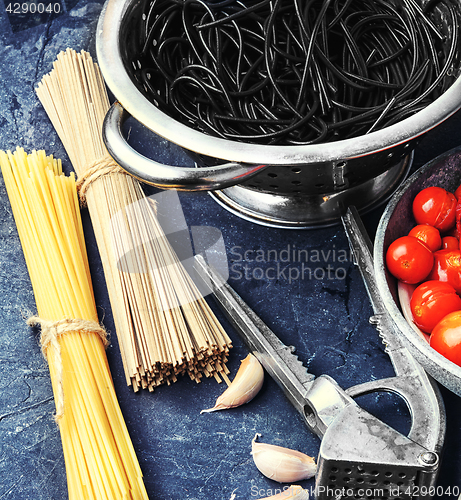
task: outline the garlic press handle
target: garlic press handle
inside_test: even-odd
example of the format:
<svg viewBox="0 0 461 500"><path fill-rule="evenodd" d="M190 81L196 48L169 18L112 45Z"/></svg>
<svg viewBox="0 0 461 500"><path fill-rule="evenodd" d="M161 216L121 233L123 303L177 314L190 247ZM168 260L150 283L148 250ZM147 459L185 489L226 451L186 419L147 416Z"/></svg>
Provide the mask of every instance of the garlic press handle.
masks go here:
<svg viewBox="0 0 461 500"><path fill-rule="evenodd" d="M295 354L294 347L285 345L275 334L213 268L206 263L202 255L195 255L195 262L196 271L213 294L218 304L248 348L283 391L290 402L301 415L309 429L321 438L327 429L341 411L347 406L355 403L331 377L324 375L315 378L313 374L309 373Z"/></svg>
<svg viewBox="0 0 461 500"><path fill-rule="evenodd" d="M425 373L420 375L400 376L371 381L345 389L346 394L353 398L366 394L377 392L388 392L396 394L404 400L408 408L411 419L411 426L407 437L428 450L432 450L438 454L442 452L446 429L446 417L444 405L440 392L435 381Z"/></svg>
<svg viewBox="0 0 461 500"><path fill-rule="evenodd" d="M342 489L359 494L361 490L366 477L378 492L383 492L395 488L400 490L434 486L437 475L439 462L438 454L396 431L358 406L351 396L326 374L316 378L306 370L294 354L292 348L283 344L230 286L199 256L195 257L197 271L212 292L218 303L248 347L278 384L295 408L300 412L309 428L321 438L316 481L316 500L331 500L351 496L339 493Z"/></svg>
<svg viewBox="0 0 461 500"><path fill-rule="evenodd" d="M375 325L385 346L385 352L389 355L397 377L373 381L352 387L346 390L347 394L352 397L373 392L386 391L395 393L402 397L408 406L412 420L410 432L408 437L425 448L439 453L443 446L446 427L446 418L444 404L438 386L413 357L405 346L404 341L391 320L384 305L375 279L373 255L373 246L360 217L355 207L349 207L342 220L356 264L360 271L375 314L369 319Z"/></svg>

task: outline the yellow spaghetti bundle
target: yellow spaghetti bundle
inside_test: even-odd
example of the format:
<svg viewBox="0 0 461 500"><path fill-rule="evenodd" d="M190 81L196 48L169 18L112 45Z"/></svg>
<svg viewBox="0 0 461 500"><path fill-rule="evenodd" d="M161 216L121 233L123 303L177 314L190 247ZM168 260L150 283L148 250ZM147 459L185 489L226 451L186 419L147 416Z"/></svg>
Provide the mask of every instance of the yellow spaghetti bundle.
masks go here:
<svg viewBox="0 0 461 500"><path fill-rule="evenodd" d="M70 500L92 499L97 500L147 499L141 471L116 397L105 353L106 334L98 322L86 252L74 175L63 175L60 161L40 151L28 155L18 147L15 153L0 151L0 164L28 268L36 301L38 316L30 319L30 323L40 324L42 331L41 340L42 350L48 362L56 405L56 419L59 425L65 459Z"/></svg>

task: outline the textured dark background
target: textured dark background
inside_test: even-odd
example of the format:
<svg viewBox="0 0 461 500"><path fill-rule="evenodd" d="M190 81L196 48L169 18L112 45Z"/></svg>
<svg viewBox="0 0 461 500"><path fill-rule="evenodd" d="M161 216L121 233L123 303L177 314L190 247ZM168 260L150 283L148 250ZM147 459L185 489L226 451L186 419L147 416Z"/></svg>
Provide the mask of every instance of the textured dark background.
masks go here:
<svg viewBox="0 0 461 500"><path fill-rule="evenodd" d="M210 226L221 230L230 264L238 264L230 274L230 283L287 344L296 345L299 356L313 374L329 373L344 387L393 374L375 330L367 323L372 312L359 274L349 259L346 263L332 259L348 246L341 226L309 231L266 228L241 220L220 207L205 193L179 194L188 226ZM136 395L126 386L97 248L96 248L88 215L84 210L83 215L97 301L105 325L112 332L112 343L107 352L119 400L145 477L145 483L151 500L228 500L234 491L237 499L261 498L275 492L281 486L265 478L255 468L250 452L254 433L262 433L262 441L294 448L314 456L318 453L319 440L309 432L272 380L267 379L259 396L246 406L228 412L200 415L200 410L211 406L224 388L213 380L204 380L200 385L185 378L170 387L161 387L152 394L142 391ZM61 500L67 498L65 470L58 430L52 419L54 409L48 369L39 349L37 338L24 323L23 311L34 310L34 301L17 234L2 179L0 179L0 500ZM7 14L8 1L0 2L0 149L12 149L18 145L26 149L43 149L63 159L66 169L71 169L67 157L33 90L43 75L50 70L58 52L69 48L86 49L95 56L95 27L103 2L67 1L62 13L49 20L28 15ZM330 252L330 260L310 263L312 267L326 268L329 263L334 269L345 268L345 279L295 279L291 283L281 275L279 280L258 279L262 274L255 267L267 268L269 264L248 262L250 280L235 272L241 263L232 261L245 251L274 250L279 253L286 248L306 249L314 255L316 251ZM442 388L448 419L447 446L439 482L445 488L461 486L460 427L461 399ZM436 156L460 144L459 126L461 121L460 113L427 135L416 149L413 170ZM361 403L377 415L402 430L408 429L408 420L402 402L385 395L362 398ZM182 152L149 134L141 133L133 137L133 143L150 152L157 160L181 164L189 161ZM223 318L223 322L234 341L229 366L233 376L247 351ZM371 236L375 230L382 210L377 209L363 218ZM292 262L287 265L300 269L302 263ZM313 480L301 483L308 488L313 486Z"/></svg>

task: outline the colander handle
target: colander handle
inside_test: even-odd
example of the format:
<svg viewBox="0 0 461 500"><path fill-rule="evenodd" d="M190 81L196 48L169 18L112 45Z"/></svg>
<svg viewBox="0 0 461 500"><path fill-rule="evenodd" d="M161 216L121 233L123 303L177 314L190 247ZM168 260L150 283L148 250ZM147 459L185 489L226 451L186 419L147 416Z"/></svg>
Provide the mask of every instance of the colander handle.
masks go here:
<svg viewBox="0 0 461 500"><path fill-rule="evenodd" d="M266 168L266 165L255 165L240 163L229 163L208 167L200 167L196 168L172 166L159 163L142 155L136 151L128 144L123 135L122 130L123 123L130 115L119 102L115 102L108 111L104 120L102 133L103 139L109 153L120 166L130 174L148 184L163 189L175 189L183 191L198 191L222 189L239 183L250 178Z"/></svg>

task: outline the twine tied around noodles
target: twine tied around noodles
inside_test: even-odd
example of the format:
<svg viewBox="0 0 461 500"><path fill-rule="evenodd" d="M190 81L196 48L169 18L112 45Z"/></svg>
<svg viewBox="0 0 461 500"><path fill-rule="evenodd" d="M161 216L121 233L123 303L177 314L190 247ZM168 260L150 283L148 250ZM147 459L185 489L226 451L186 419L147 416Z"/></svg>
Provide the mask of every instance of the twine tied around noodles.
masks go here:
<svg viewBox="0 0 461 500"><path fill-rule="evenodd" d="M31 316L27 321L28 326L40 326L41 330L40 341L42 353L46 359L46 354L47 348L51 345L54 349L58 360L56 368L57 378L56 390L57 388L55 421L58 422L64 416L64 401L63 378L63 366L60 346L58 339L61 335L71 332L75 333L80 332L99 335L105 348L109 343L107 331L97 322L92 320L76 319L64 319L56 321L45 320L37 316Z"/></svg>
<svg viewBox="0 0 461 500"><path fill-rule="evenodd" d="M91 184L96 180L105 175L116 173L120 174L131 175L121 168L109 154L106 155L96 160L87 166L77 181L76 185L82 205L86 203L86 194Z"/></svg>

